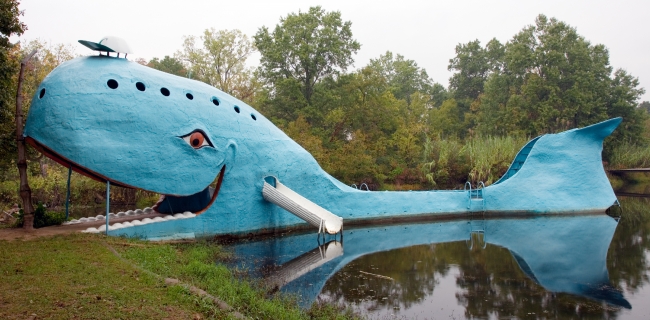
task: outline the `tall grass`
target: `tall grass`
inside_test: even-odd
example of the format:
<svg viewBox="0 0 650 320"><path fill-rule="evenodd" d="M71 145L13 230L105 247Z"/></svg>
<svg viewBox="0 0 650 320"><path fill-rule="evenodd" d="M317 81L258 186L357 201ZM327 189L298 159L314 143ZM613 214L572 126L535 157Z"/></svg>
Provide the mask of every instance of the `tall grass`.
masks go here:
<svg viewBox="0 0 650 320"><path fill-rule="evenodd" d="M488 136L469 139L463 148L468 156L471 168L468 176L468 180L475 184L482 180L486 185L491 184L496 181L506 172L514 158L520 149L528 142L529 138L511 136L499 137L492 137Z"/></svg>
<svg viewBox="0 0 650 320"><path fill-rule="evenodd" d="M429 183L436 188L461 188L466 181L476 184L481 180L487 185L499 179L506 171L519 150L524 146L529 139L524 137L509 136L505 137L494 137L487 136L470 138L462 142L456 139L438 140L428 139L425 144L424 161L421 168Z"/></svg>
<svg viewBox="0 0 650 320"><path fill-rule="evenodd" d="M455 139L444 140L440 139L434 140L427 138L424 147L424 161L422 165L422 171L429 183L436 188L442 188L455 185L467 177L469 170L467 163L467 156L463 151L463 144L459 141Z"/></svg>
<svg viewBox="0 0 650 320"><path fill-rule="evenodd" d="M624 142L613 147L609 155L609 161L608 165L610 169L633 168L645 168L650 167L650 147L642 145L634 144L628 142Z"/></svg>

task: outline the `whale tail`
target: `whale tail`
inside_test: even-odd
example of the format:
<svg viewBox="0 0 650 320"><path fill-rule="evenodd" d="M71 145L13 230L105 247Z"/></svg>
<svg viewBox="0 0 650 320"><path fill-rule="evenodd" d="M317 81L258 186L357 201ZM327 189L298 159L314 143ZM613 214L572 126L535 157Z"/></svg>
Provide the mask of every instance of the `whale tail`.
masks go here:
<svg viewBox="0 0 650 320"><path fill-rule="evenodd" d="M613 132L621 122L622 118L614 118L587 127L574 129L556 134L547 134L533 139L522 148L503 177L487 189L485 193L487 210L498 211L525 211L548 212L585 211L604 211L614 203L616 199L602 164L602 152L603 140Z"/></svg>

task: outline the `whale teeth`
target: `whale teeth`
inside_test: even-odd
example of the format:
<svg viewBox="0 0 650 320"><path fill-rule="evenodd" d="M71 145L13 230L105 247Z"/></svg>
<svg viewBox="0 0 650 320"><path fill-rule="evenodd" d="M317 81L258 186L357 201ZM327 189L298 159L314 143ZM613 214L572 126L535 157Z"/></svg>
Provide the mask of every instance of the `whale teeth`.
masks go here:
<svg viewBox="0 0 650 320"><path fill-rule="evenodd" d="M90 227L80 232L87 233L100 233L101 231L97 229L99 228Z"/></svg>
<svg viewBox="0 0 650 320"><path fill-rule="evenodd" d="M109 230L115 230L120 229L124 227L122 223L116 223L114 224L109 226Z"/></svg>
<svg viewBox="0 0 650 320"><path fill-rule="evenodd" d="M196 214L187 211L182 213L178 213L171 215L167 215L163 217L160 216L152 218L146 218L139 220L135 220L113 224L108 227L109 231L131 227L144 225L152 223L184 219L196 217ZM144 214L156 213L150 206L143 209L129 210L125 212L109 213L109 218L132 216ZM74 224L97 221L105 221L106 217L100 214L94 217L85 217L62 223L65 225ZM99 226L97 227L90 227L80 232L85 233L101 233L105 232L105 227Z"/></svg>

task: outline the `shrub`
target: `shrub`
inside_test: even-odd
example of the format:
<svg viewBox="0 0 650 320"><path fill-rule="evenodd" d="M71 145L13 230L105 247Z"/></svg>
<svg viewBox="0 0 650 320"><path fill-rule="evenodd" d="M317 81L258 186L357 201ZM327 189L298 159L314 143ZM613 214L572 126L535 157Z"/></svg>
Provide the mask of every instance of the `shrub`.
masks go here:
<svg viewBox="0 0 650 320"><path fill-rule="evenodd" d="M39 203L36 208L34 214L34 228L38 228L50 226L55 225L59 225L65 221L65 213L63 212L48 211L42 203ZM24 217L24 212L22 208L17 216L15 227L22 227L24 222L23 215Z"/></svg>

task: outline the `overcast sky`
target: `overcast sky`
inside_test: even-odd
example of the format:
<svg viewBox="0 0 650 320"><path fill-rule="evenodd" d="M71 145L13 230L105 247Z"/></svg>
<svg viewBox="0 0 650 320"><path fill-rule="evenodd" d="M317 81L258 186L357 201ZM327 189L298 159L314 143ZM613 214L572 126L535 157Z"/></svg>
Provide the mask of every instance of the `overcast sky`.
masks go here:
<svg viewBox="0 0 650 320"><path fill-rule="evenodd" d="M640 80L641 86L650 91L650 18L650 1L644 0L553 0L443 1L433 0L425 1L405 0L381 2L347 0L309 1L290 0L280 1L263 1L241 0L230 1L186 0L181 1L151 0L113 0L99 1L77 0L22 0L20 7L25 12L22 20L29 28L19 40L41 39L54 43L73 43L80 54L87 54L89 50L77 43L79 39L97 41L108 34L125 38L134 51L133 57L151 58L174 54L181 47L183 35L200 35L205 28L228 29L239 29L251 37L262 26L273 28L281 18L292 12L307 11L309 7L319 5L328 11L340 11L344 21L351 21L354 38L362 45L355 59L354 69L365 66L369 60L389 51L401 54L424 68L433 80L447 86L451 74L447 69L449 59L453 57L455 45L478 39L483 45L493 37L504 43L524 27L533 23L538 13L554 17L576 28L578 33L594 44L603 44L609 49L610 63L615 69L623 68ZM257 66L259 55L250 58L249 64ZM650 100L650 93L646 93L641 100Z"/></svg>

